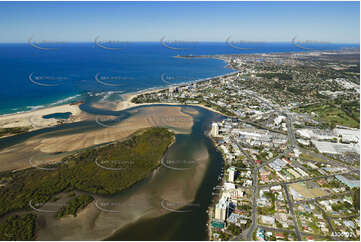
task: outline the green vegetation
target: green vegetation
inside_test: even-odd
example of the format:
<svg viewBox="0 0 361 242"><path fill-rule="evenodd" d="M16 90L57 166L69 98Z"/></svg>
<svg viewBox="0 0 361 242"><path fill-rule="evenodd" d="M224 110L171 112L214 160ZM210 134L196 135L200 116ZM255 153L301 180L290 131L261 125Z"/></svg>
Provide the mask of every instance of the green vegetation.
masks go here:
<svg viewBox="0 0 361 242"><path fill-rule="evenodd" d="M243 205L237 205L237 209L241 210L248 211L252 209L253 208L249 205L241 204Z"/></svg>
<svg viewBox="0 0 361 242"><path fill-rule="evenodd" d="M257 77L263 77L267 79L277 78L281 80L292 80L292 75L287 73L259 73L258 72Z"/></svg>
<svg viewBox="0 0 361 242"><path fill-rule="evenodd" d="M282 224L278 221L276 219L275 221L276 227L279 228L283 228Z"/></svg>
<svg viewBox="0 0 361 242"><path fill-rule="evenodd" d="M307 106L296 108L293 111L301 113L313 113L317 114L320 122L333 129L337 125L341 125L355 128L359 128L360 116L359 101L345 102L339 100L335 100L337 101L326 103L322 103L312 104Z"/></svg>
<svg viewBox="0 0 361 242"><path fill-rule="evenodd" d="M0 240L4 241L5 240L34 240L35 234L36 219L36 215L31 214L27 214L25 215L14 215L10 216L1 224L0 225Z"/></svg>
<svg viewBox="0 0 361 242"><path fill-rule="evenodd" d="M258 209L259 214L268 215L273 215L275 211L275 207L276 195L274 193L270 192L263 192L264 196L268 199L271 200L271 206L269 207L260 207L256 208Z"/></svg>
<svg viewBox="0 0 361 242"><path fill-rule="evenodd" d="M331 205L332 209L335 211L336 211L347 209L351 209L352 208L352 204L351 204L347 202L342 202L338 201L337 203Z"/></svg>
<svg viewBox="0 0 361 242"><path fill-rule="evenodd" d="M29 127L15 127L11 128L0 128L0 137L8 135L24 133L28 131L31 128Z"/></svg>
<svg viewBox="0 0 361 242"><path fill-rule="evenodd" d="M239 235L241 231L239 227L231 223L230 223L227 228L227 230L231 232L232 234L236 236L237 235Z"/></svg>
<svg viewBox="0 0 361 242"><path fill-rule="evenodd" d="M228 241L229 240L231 236L228 234L221 231L219 235L219 238L223 241Z"/></svg>
<svg viewBox="0 0 361 242"><path fill-rule="evenodd" d="M94 199L92 196L88 195L80 195L70 200L67 205L59 209L56 216L59 218L68 215L72 215L75 217L77 216L77 212L84 208L94 200Z"/></svg>
<svg viewBox="0 0 361 242"><path fill-rule="evenodd" d="M355 187L354 191L353 196L352 196L354 208L357 210L360 210L360 188L358 188L356 189Z"/></svg>
<svg viewBox="0 0 361 242"><path fill-rule="evenodd" d="M154 169L160 165L160 160L167 148L174 141L174 134L163 128L151 128L140 131L125 141L87 149L77 154L65 157L62 162L54 166L58 168L54 170L42 170L31 168L20 171L3 173L1 179L8 181L4 186L0 188L0 216L12 211L19 210L30 210L29 203L36 204L43 204L50 200L55 195L65 191L71 191L76 189L94 194L115 194L131 186L137 182L143 179ZM96 160L104 167L120 168L117 170L111 170L102 168L95 163Z"/></svg>

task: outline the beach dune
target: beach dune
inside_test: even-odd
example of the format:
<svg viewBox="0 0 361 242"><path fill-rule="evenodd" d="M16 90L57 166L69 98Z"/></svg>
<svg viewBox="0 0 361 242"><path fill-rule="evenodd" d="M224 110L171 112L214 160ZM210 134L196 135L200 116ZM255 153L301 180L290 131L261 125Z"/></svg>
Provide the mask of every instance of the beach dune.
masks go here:
<svg viewBox="0 0 361 242"><path fill-rule="evenodd" d="M54 118L47 119L43 118L43 116L56 113L63 113L70 112L71 114L70 118L66 120L63 120L63 122L76 122L82 120L79 116L81 112L79 108L79 104L66 104L62 105L50 107L27 112L5 115L0 116L0 128L26 127L30 127L30 130L34 130L56 125L60 122Z"/></svg>

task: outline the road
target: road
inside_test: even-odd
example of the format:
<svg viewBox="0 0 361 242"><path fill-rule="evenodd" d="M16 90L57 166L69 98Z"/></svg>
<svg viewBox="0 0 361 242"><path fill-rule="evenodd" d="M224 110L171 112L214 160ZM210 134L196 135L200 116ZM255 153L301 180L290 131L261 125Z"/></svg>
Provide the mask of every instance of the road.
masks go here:
<svg viewBox="0 0 361 242"><path fill-rule="evenodd" d="M299 231L298 225L295 213L294 214L293 203L289 196L287 185L283 184L282 186L284 189L285 193L288 203L289 209L291 213L292 217L295 227L295 231L297 238L298 241L301 241L301 235Z"/></svg>
<svg viewBox="0 0 361 242"><path fill-rule="evenodd" d="M291 144L291 148L295 148L297 147L297 143L295 135L293 129L292 120L290 116L288 114L287 117L287 123L288 137Z"/></svg>
<svg viewBox="0 0 361 242"><path fill-rule="evenodd" d="M257 179L258 170L257 166L254 166L253 177L253 199L252 208L252 212L251 219L252 217L252 222L247 232L247 240L252 240L252 235L257 225L257 204L258 188L257 183L258 185L258 177Z"/></svg>
<svg viewBox="0 0 361 242"><path fill-rule="evenodd" d="M253 180L252 185L253 192L252 203L251 222L252 221L250 226L247 230L246 235L246 240L250 241L251 239L252 241L252 235L257 225L257 206L258 186L258 168L257 164L252 157L249 156L248 153L243 150L243 148L238 145L237 145L240 150L246 157L249 162L253 165L253 169L252 180ZM242 240L242 234L241 234L237 236L232 240ZM237 144L234 140L231 141Z"/></svg>
<svg viewBox="0 0 361 242"><path fill-rule="evenodd" d="M326 217L326 220L330 229L333 235L335 231L330 220L330 219L327 214L317 203L317 202L312 203L321 211L324 217L325 219Z"/></svg>
<svg viewBox="0 0 361 242"><path fill-rule="evenodd" d="M285 131L272 129L268 127L262 125L254 122L250 120L240 120L243 122L259 128L262 129L267 130L271 132L287 135L287 133Z"/></svg>

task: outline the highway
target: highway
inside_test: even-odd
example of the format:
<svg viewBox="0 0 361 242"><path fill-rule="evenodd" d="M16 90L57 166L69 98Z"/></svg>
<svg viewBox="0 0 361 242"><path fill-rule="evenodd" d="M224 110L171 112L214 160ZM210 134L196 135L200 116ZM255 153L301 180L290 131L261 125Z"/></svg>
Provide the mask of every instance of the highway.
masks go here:
<svg viewBox="0 0 361 242"><path fill-rule="evenodd" d="M247 240L252 240L252 235L257 225L257 204L258 188L257 184L258 178L257 179L258 170L257 166L254 166L253 177L253 198L252 209L252 213L251 218L252 216L252 222L247 233Z"/></svg>
<svg viewBox="0 0 361 242"><path fill-rule="evenodd" d="M253 180L252 184L253 194L252 201L252 205L251 220L252 220L251 224L246 233L246 240L252 240L252 235L257 225L257 206L258 186L258 169L257 164L252 157L249 156L247 152L244 151L242 147L238 146L240 150L246 157L249 162L253 165L253 169L252 180ZM232 240L241 240L242 234L238 236Z"/></svg>

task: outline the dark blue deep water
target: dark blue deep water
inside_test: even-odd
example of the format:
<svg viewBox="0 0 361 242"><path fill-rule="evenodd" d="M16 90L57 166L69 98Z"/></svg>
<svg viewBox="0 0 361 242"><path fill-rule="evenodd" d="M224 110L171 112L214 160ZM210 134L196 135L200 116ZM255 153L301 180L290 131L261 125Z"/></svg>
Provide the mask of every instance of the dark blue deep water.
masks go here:
<svg viewBox="0 0 361 242"><path fill-rule="evenodd" d="M164 86L171 84L200 79L228 73L233 71L225 67L225 62L214 59L193 59L175 58L176 55L208 55L217 54L260 53L304 51L291 43L243 44L249 50L241 50L233 48L225 43L201 43L173 44L174 49L164 47L160 42L146 43L147 42L117 44L116 49L104 49L93 43L68 43L36 44L43 48L55 48L48 50L39 49L27 44L0 44L0 114L26 111L49 105L53 105L80 100L98 93L99 97L111 98L119 93L139 91L145 89ZM343 47L352 47L348 45L317 45L314 49L339 49ZM117 93L108 95L112 91Z"/></svg>

